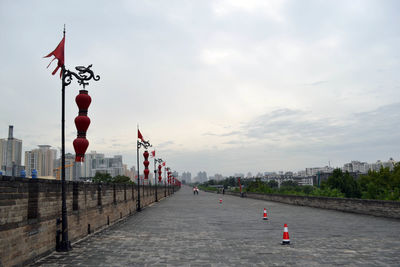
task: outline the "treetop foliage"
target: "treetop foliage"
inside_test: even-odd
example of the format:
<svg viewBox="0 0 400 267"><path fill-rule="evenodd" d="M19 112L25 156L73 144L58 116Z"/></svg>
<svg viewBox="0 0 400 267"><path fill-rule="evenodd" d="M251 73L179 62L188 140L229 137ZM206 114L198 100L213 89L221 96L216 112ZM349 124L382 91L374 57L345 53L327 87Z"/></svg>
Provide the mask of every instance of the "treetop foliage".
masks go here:
<svg viewBox="0 0 400 267"><path fill-rule="evenodd" d="M250 192L274 194L284 194L333 197L359 198L366 199L393 200L400 201L400 163L396 163L392 172L387 168L382 168L378 171L369 171L368 174L362 175L357 179L348 173L338 168L334 170L332 174L327 180L322 182L320 187L314 186L299 186L294 180L283 181L278 188L278 181L272 180L263 183L259 177L254 180L241 179L241 183L244 191ZM238 187L238 180L234 176L220 181L210 180L201 185L205 187L211 185L223 185L225 189L232 187Z"/></svg>
<svg viewBox="0 0 400 267"><path fill-rule="evenodd" d="M117 183L128 184L132 184L132 182L129 177L122 175L118 175L114 177L110 177L112 176L108 173L103 173L97 172L93 178L92 181L96 183Z"/></svg>

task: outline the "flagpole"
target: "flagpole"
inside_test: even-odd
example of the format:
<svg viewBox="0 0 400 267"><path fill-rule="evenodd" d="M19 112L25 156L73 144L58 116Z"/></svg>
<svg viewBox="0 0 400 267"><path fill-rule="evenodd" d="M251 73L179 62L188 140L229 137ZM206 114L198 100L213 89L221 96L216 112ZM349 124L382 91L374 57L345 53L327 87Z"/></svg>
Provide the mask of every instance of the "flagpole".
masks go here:
<svg viewBox="0 0 400 267"><path fill-rule="evenodd" d="M138 175L137 184L137 195L138 193L137 202L137 211L139 212L141 211L140 202L140 180L139 163L139 141L137 137L137 171ZM137 126L138 130L139 132L139 129Z"/></svg>
<svg viewBox="0 0 400 267"><path fill-rule="evenodd" d="M66 196L66 192L65 169L65 81L64 83L65 75L65 65L62 65L61 69L62 73L62 103L61 107L62 111L61 117L61 147L62 145L61 152L61 172L62 194L62 221L61 219L62 227L62 240L59 246L58 251L68 251L72 249L72 248L68 239L68 219L67 215ZM65 39L65 26L64 24L63 37Z"/></svg>
<svg viewBox="0 0 400 267"><path fill-rule="evenodd" d="M56 59L58 60L56 69L52 73L53 76L61 67L60 76L62 81L61 114L61 192L62 201L61 214L61 219L57 218L57 225L62 224L62 230L57 230L56 237L56 251L70 251L72 248L68 239L68 218L66 200L67 185L65 179L65 87L71 84L72 79L74 78L78 80L78 84L83 86L83 88L90 83L87 82L92 79L96 81L100 79L100 75L95 75L91 69L92 65L87 67L79 66L74 68L80 72L76 73L65 68L64 45L65 47L65 25L64 23L63 38L54 51L48 54L45 58L54 56L53 60L50 63Z"/></svg>
<svg viewBox="0 0 400 267"><path fill-rule="evenodd" d="M156 162L156 158L154 154L154 177L155 181L154 179L155 183L155 202L158 202L157 191L157 177Z"/></svg>

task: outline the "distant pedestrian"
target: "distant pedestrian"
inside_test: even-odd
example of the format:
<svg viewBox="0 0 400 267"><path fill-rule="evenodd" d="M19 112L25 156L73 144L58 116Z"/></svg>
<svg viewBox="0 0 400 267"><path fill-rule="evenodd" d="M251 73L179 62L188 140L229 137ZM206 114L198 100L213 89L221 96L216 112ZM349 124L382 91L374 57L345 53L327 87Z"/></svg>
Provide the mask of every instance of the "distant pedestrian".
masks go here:
<svg viewBox="0 0 400 267"><path fill-rule="evenodd" d="M222 194L225 194L225 189L223 187L222 192Z"/></svg>

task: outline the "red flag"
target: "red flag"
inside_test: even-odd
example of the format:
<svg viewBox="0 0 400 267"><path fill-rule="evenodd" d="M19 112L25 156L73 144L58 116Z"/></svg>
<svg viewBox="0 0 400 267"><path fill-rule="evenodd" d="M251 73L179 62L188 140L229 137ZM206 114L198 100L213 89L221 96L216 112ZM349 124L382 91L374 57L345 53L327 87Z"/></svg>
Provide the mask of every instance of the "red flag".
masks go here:
<svg viewBox="0 0 400 267"><path fill-rule="evenodd" d="M64 51L65 39L65 35L58 45L55 49L55 50L48 54L45 58L47 57L54 56L54 57L47 67L49 67L52 62L56 59L58 60L57 66L55 70L52 73L53 76L58 70L58 69L64 65ZM60 78L62 74L62 72L61 71L60 74Z"/></svg>
<svg viewBox="0 0 400 267"><path fill-rule="evenodd" d="M154 158L155 156L155 150L151 152L151 156Z"/></svg>
<svg viewBox="0 0 400 267"><path fill-rule="evenodd" d="M142 135L140 131L139 130L138 128L138 139L140 139L144 142L143 136Z"/></svg>

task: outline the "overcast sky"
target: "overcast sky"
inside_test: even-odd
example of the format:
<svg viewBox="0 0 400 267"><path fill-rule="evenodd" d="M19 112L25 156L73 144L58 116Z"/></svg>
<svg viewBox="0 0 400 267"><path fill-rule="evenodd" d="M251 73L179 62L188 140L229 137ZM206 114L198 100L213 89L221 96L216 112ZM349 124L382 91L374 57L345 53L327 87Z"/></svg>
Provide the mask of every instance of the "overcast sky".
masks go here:
<svg viewBox="0 0 400 267"><path fill-rule="evenodd" d="M42 57L54 49L62 38L62 26L66 23L66 67L72 70L75 66L93 64L93 70L102 77L87 88L93 100L88 115L92 120L87 135L90 144L88 150L112 155L120 154L129 166L136 165L137 123L144 137L154 145L158 157L165 159L168 165L179 172L190 171L193 176L199 171L206 171L208 175L272 171L297 171L307 167L340 166L352 160L373 162L377 160L400 159L400 1L337 0L331 1L268 1L264 0L190 1L12 1L0 0L0 137L7 137L8 125L14 125L14 136L23 140L23 150L30 150L43 143L60 148L61 84L59 77L50 75L56 64L46 69L50 60ZM75 81L66 90L66 151L73 152L72 142L77 136L73 120L79 111L74 100L80 88Z"/></svg>

